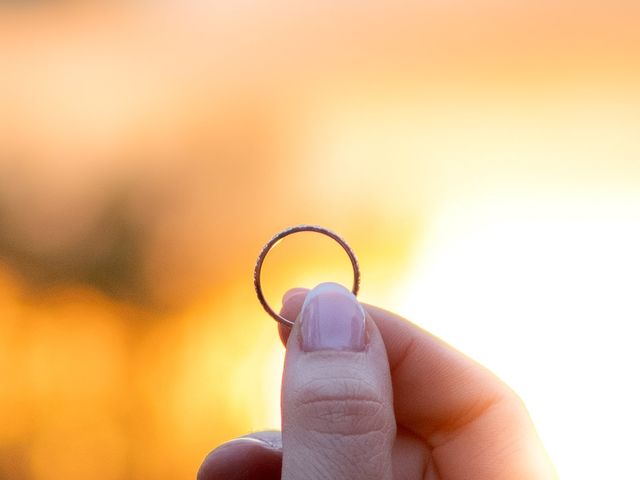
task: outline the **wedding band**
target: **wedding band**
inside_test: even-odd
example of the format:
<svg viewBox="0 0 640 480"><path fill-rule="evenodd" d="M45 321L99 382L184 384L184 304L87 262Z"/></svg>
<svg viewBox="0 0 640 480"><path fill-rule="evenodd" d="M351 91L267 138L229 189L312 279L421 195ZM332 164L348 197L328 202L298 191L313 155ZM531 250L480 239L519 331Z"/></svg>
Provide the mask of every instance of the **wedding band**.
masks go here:
<svg viewBox="0 0 640 480"><path fill-rule="evenodd" d="M294 322L284 318L273 310L268 303L263 293L261 283L261 272L264 261L270 250L282 239L292 234L306 231L319 233L329 237L336 241L346 252L351 262L353 269L354 277L352 289L352 293L357 296L360 285L360 271L358 262L354 252L344 239L335 233L323 227L312 225L300 225L288 228L276 234L263 248L258 257L254 270L254 285L258 299L267 313L277 321L286 326L292 327Z"/></svg>

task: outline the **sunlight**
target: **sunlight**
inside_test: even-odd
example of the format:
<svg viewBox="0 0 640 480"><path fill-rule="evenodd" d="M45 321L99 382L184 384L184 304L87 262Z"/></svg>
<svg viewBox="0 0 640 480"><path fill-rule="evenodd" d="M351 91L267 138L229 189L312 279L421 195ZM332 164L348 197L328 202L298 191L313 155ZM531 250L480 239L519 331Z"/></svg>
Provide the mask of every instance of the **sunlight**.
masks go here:
<svg viewBox="0 0 640 480"><path fill-rule="evenodd" d="M474 201L473 205L443 209L404 289L399 290L395 302L403 314L492 369L524 398L540 434L562 478L622 478L633 469L637 431L640 427L640 389L636 381L640 355L635 345L640 317L640 305L637 300L640 287L640 196L623 198L619 195L610 195L612 201L595 203L587 198L516 199L512 196L502 201Z"/></svg>

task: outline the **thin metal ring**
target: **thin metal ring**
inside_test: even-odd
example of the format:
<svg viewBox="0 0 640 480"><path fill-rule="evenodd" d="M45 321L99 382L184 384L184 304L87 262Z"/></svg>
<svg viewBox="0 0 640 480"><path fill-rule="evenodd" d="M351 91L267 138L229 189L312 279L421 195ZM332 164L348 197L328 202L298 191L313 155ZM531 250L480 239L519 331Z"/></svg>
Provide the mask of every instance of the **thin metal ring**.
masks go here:
<svg viewBox="0 0 640 480"><path fill-rule="evenodd" d="M360 271L358 262L354 252L348 244L337 234L323 227L312 225L298 225L284 230L275 235L263 248L258 257L254 270L254 285L258 299L267 313L277 321L287 326L292 327L295 323L284 318L273 310L265 299L261 285L261 272L264 261L269 251L281 240L285 237L295 233L307 231L319 233L328 236L337 242L345 251L349 257L353 268L354 276L352 291L353 295L357 295L360 287Z"/></svg>

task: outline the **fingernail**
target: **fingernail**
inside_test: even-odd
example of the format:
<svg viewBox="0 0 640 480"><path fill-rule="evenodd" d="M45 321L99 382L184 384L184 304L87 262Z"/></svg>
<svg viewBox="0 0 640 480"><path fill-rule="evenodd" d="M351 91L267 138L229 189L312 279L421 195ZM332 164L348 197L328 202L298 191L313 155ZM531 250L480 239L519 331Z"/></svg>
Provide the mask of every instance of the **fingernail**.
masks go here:
<svg viewBox="0 0 640 480"><path fill-rule="evenodd" d="M344 287L335 283L323 283L314 288L307 295L300 314L302 345L303 351L334 350L361 351L365 349L365 316L363 308L352 293Z"/></svg>
<svg viewBox="0 0 640 480"><path fill-rule="evenodd" d="M250 437L238 437L230 440L218 446L214 451L218 451L224 449L231 448L257 446L261 446L268 447L269 445L265 442L259 439L254 438Z"/></svg>
<svg viewBox="0 0 640 480"><path fill-rule="evenodd" d="M300 294L306 293L309 289L301 288L293 288L285 292L285 293L282 298L282 303L283 305L287 303L289 299Z"/></svg>

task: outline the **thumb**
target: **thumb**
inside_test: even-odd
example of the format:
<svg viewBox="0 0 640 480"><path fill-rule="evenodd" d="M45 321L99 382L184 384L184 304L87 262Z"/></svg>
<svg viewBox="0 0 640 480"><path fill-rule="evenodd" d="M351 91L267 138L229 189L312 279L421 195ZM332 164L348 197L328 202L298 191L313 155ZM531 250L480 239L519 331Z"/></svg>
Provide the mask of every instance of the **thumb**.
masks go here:
<svg viewBox="0 0 640 480"><path fill-rule="evenodd" d="M384 345L379 332L353 294L338 284L326 283L318 286L307 295L299 316L288 339L282 392L283 454L282 480L316 479L355 480L392 480L391 454L395 436L395 423L389 365Z"/></svg>

